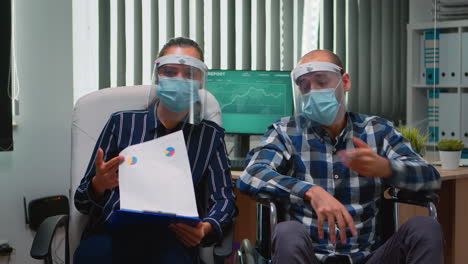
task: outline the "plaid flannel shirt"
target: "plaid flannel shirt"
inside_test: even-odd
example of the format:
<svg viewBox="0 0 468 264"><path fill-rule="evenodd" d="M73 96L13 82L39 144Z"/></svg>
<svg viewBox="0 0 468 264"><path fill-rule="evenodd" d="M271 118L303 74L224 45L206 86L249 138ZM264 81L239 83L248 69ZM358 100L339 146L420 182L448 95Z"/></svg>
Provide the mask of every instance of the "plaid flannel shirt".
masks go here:
<svg viewBox="0 0 468 264"><path fill-rule="evenodd" d="M259 146L251 150L248 156L248 164L236 186L243 192L254 195L260 192L267 192L280 197L289 197L291 205L290 213L291 219L301 222L306 226L314 244L316 256L322 261L330 255L344 255L349 257L351 263L357 263L361 261L381 244L380 237L376 231L379 227L376 218L379 211L381 197L384 187L388 185L416 191L438 189L440 185L440 175L435 169L412 150L409 142L393 127L392 123L380 117L363 115L357 113L347 112L347 126L336 139L332 139L320 125L307 119L301 115L283 118L272 125L263 137ZM319 185L341 202L352 216L358 232L357 237L352 237L350 230L346 229L348 241L344 245L339 242L334 246L329 239L328 225L324 226L325 236L323 240L318 238L317 216L309 202L304 200L304 193L314 185ZM353 136L365 141L375 152L391 161L392 176L386 179L378 177L365 177L345 167L338 157L337 151L354 149ZM337 226L337 238L340 231Z"/></svg>

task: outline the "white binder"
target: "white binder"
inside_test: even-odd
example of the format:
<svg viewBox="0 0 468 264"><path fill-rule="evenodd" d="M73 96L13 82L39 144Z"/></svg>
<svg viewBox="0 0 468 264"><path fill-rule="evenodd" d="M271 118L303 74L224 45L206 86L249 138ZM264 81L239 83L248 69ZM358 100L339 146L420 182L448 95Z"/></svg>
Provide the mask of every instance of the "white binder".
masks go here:
<svg viewBox="0 0 468 264"><path fill-rule="evenodd" d="M441 91L439 101L440 106L439 111L439 140L446 139L460 139L460 109L459 102L458 93L442 93Z"/></svg>
<svg viewBox="0 0 468 264"><path fill-rule="evenodd" d="M462 60L462 65L461 72L462 76L461 80L462 85L468 86L468 32L464 32L461 34L462 38L462 55L461 53Z"/></svg>
<svg viewBox="0 0 468 264"><path fill-rule="evenodd" d="M466 149L468 146L468 93L462 93L462 112L461 110L462 118L462 123L461 138L464 143Z"/></svg>
<svg viewBox="0 0 468 264"><path fill-rule="evenodd" d="M458 31L454 33L441 33L439 42L440 46L439 83L441 86L446 85L458 85L459 81L460 73L458 69L460 61L459 48L459 36Z"/></svg>
<svg viewBox="0 0 468 264"><path fill-rule="evenodd" d="M418 80L418 84L426 84L426 74L425 55L425 38L424 34L421 34L420 37L420 47L419 66L419 75L417 79L415 80Z"/></svg>

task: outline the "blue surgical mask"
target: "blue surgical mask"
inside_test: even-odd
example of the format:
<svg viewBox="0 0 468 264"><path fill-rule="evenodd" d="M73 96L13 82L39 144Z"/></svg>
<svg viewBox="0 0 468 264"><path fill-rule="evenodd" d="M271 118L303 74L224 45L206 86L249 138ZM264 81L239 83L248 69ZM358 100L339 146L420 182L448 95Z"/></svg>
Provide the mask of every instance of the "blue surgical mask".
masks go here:
<svg viewBox="0 0 468 264"><path fill-rule="evenodd" d="M337 100L335 94L335 88L329 88L325 89L312 90L308 93L302 96L303 102L302 106L304 115L308 118L320 124L327 126L331 125L335 121L340 105Z"/></svg>
<svg viewBox="0 0 468 264"><path fill-rule="evenodd" d="M159 77L159 83L157 91L157 94L163 104L173 112L181 112L189 108L191 104L199 101L198 91L200 87L200 82L197 80L193 80L187 79L180 77Z"/></svg>

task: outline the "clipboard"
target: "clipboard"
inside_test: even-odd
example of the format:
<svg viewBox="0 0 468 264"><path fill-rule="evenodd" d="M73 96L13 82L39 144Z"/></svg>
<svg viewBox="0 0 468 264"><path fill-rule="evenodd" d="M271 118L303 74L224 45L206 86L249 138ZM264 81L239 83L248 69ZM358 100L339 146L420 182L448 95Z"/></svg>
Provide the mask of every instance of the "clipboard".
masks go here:
<svg viewBox="0 0 468 264"><path fill-rule="evenodd" d="M127 147L119 154L125 157L125 161L119 165L119 175L120 209L113 214L109 224L113 227L157 223L163 224L176 223L184 223L195 226L201 221L198 214L192 176L183 131L178 131L159 138Z"/></svg>
<svg viewBox="0 0 468 264"><path fill-rule="evenodd" d="M110 226L116 228L134 225L144 225L157 224L166 225L178 223L183 223L189 225L193 227L197 226L201 219L197 217L191 217L165 213L161 212L144 212L121 209L114 212L110 222Z"/></svg>

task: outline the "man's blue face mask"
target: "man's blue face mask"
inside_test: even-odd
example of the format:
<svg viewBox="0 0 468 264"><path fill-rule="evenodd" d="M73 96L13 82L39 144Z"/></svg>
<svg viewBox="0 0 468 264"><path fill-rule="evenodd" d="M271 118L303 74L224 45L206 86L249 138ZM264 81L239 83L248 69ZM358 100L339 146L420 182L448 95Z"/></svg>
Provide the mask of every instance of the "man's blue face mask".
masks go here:
<svg viewBox="0 0 468 264"><path fill-rule="evenodd" d="M303 103L302 108L304 115L308 118L322 125L328 126L333 124L336 118L341 105L337 100L335 93L337 88L329 88L325 89L320 89L312 90L308 93L303 95L302 98ZM342 81L337 85L339 86Z"/></svg>
<svg viewBox="0 0 468 264"><path fill-rule="evenodd" d="M165 77L159 76L159 84L157 90L157 94L163 104L173 112L181 112L190 108L190 105L200 100L198 92L200 88L200 82L197 80L186 79L181 77Z"/></svg>

